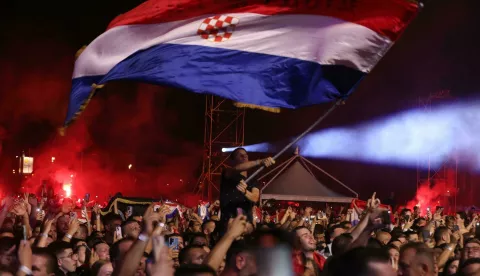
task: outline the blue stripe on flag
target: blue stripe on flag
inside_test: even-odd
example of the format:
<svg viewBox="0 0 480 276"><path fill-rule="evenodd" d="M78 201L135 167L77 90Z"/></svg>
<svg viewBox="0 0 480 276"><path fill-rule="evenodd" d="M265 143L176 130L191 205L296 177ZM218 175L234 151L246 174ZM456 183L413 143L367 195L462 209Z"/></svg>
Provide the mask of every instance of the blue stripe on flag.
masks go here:
<svg viewBox="0 0 480 276"><path fill-rule="evenodd" d="M82 77L74 79L71 94L69 110L67 116L67 122L71 119L82 103L88 96L91 84L97 80L99 85L114 80L134 80L183 88L198 93L209 93L236 101L263 106L273 107L294 108L332 101L346 96L354 85L365 75L364 73L341 65L323 65L313 62L298 59L241 51L202 46L171 44L160 44L145 50L137 52L118 64L106 76Z"/></svg>

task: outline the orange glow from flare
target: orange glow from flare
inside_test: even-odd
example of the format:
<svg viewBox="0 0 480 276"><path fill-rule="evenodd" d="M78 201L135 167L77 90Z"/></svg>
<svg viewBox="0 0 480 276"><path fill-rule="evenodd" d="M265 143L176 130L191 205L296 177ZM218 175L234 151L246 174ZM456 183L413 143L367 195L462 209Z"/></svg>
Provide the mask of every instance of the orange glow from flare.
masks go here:
<svg viewBox="0 0 480 276"><path fill-rule="evenodd" d="M71 195L71 188L72 184L70 183L67 183L63 184L63 189L65 192L66 197L70 197Z"/></svg>

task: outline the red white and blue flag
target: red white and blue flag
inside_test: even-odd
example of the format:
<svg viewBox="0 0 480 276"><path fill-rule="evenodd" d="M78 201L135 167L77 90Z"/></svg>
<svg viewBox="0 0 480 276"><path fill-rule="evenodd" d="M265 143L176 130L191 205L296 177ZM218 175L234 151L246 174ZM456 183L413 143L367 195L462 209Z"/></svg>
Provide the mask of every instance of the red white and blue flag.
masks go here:
<svg viewBox="0 0 480 276"><path fill-rule="evenodd" d="M356 83L369 72L398 38L408 24L417 14L417 4L406 0L181 0L149 0L132 10L119 16L111 22L107 30L92 42L77 59L75 66L67 122L69 122L92 95L92 85L101 85L114 80L134 80L183 88L196 93L209 93L240 102L269 107L293 108L326 102L345 97Z"/></svg>

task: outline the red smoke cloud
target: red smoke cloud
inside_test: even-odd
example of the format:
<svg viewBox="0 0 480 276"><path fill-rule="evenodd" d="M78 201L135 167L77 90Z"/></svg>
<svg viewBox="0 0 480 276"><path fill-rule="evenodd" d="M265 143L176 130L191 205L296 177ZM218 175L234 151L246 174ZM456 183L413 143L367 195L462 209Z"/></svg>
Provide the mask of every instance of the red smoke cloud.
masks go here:
<svg viewBox="0 0 480 276"><path fill-rule="evenodd" d="M201 160L202 148L197 139L186 140L185 127L201 130L196 137L201 137L202 121L194 108L199 102L179 101L186 93L151 85L122 82L109 84L93 99L80 119L67 129L66 136L60 137L56 131L65 117L76 46L65 45L60 36L35 36L29 26L24 29L20 28L6 40L0 59L0 156L3 176L11 171L11 162L6 162L24 150L35 158L33 176L25 181L26 190L36 191L44 179L57 182L56 192L61 192L61 187L64 182L72 181L73 193L82 198L86 191L103 199L120 191L126 196L138 196L153 197L166 196L174 200L181 194L192 190ZM192 111L191 126L182 125L179 116ZM4 179L0 176L0 185L13 185Z"/></svg>
<svg viewBox="0 0 480 276"><path fill-rule="evenodd" d="M421 211L424 216L428 207L434 212L436 206L441 206L445 208L446 212L450 213L455 212L452 200L456 193L453 171L447 173L447 177L444 179L435 179L430 182L425 182L420 185L415 196L415 198L408 202L406 207L412 210L414 206L419 206Z"/></svg>

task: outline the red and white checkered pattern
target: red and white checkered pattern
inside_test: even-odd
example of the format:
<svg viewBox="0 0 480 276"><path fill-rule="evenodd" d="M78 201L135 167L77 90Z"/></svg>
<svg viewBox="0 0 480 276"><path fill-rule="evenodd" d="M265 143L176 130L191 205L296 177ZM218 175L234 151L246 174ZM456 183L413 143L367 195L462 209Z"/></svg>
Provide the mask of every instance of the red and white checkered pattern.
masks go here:
<svg viewBox="0 0 480 276"><path fill-rule="evenodd" d="M231 16L221 15L216 16L207 18L201 24L197 32L203 39L206 39L212 42L223 42L227 40L231 37L236 26L239 22L239 19Z"/></svg>

